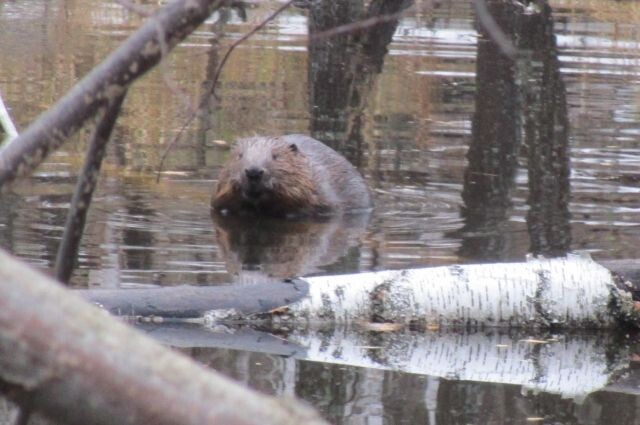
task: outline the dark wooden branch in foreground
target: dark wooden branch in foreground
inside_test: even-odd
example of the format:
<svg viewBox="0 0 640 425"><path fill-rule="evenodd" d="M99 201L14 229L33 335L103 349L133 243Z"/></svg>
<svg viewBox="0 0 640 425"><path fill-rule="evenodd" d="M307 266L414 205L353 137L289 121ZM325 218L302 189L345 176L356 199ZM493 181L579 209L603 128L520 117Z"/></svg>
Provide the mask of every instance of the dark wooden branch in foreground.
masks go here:
<svg viewBox="0 0 640 425"><path fill-rule="evenodd" d="M201 425L206 424L325 424L311 409L291 400L280 400L250 391L144 336L94 306L90 305L49 278L0 250L0 392L17 402L26 404L49 419L66 424L96 424L100 425L149 424Z"/></svg>
<svg viewBox="0 0 640 425"><path fill-rule="evenodd" d="M79 176L68 213L62 240L58 249L55 267L55 274L58 280L65 283L69 281L76 261L88 211L98 179L102 162L106 148L126 94L126 92L109 105L97 124L90 141L83 168Z"/></svg>
<svg viewBox="0 0 640 425"><path fill-rule="evenodd" d="M130 316L187 317L200 317L203 311L210 310L204 321L216 323L276 324L294 328L304 327L310 324L345 325L364 322L390 323L431 328L549 328L560 329L637 327L640 322L636 292L629 282L591 259L570 254L567 258L549 259L535 259L521 263L462 265L335 276L321 276L297 280L291 289L295 297L286 292L288 283L206 288L179 287L137 290L80 291L86 298L110 311ZM246 308L247 304L263 308Z"/></svg>
<svg viewBox="0 0 640 425"><path fill-rule="evenodd" d="M0 188L35 169L47 156L96 115L99 109L115 102L123 95L130 84L160 61L164 52L168 52L185 38L217 8L222 4L222 0L175 0L162 8L124 43L86 76L61 99L44 113L19 136L0 151Z"/></svg>

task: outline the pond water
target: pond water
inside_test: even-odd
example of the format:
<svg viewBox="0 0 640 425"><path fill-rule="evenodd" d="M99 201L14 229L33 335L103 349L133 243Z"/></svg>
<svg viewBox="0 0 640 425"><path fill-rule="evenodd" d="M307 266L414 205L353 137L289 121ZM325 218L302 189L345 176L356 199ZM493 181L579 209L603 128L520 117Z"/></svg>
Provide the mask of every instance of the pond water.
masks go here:
<svg viewBox="0 0 640 425"><path fill-rule="evenodd" d="M557 0L548 8L521 11L517 3L488 2L493 17L523 55L513 62L477 25L472 2L460 0L355 2L298 2L234 51L222 73L215 100L204 93L228 46L282 4L269 0L215 14L155 70L134 85L127 98L104 164L100 184L92 205L72 286L81 287L137 287L184 284L210 285L268 277L353 272L450 264L523 260L528 252L554 256L572 250L588 251L597 259L635 259L640 235L640 7L633 2ZM640 423L635 414L618 417L622 405L636 413L639 397L603 392L578 400L545 393L529 394L518 386L441 379L430 376L301 361L265 354L207 348L184 348L194 357L267 393L297 395L313 404L334 423L557 423ZM376 207L370 216L335 222L274 224L261 222L251 226L213 220L208 205L218 172L234 139L253 134L308 133L337 149L359 168L373 191ZM0 3L0 93L19 129L26 127L139 26L144 19L111 1L18 0ZM52 268L88 135L87 131L53 154L32 176L17 183L0 200L0 246L44 270ZM353 34L326 35L326 30L382 13L396 13L407 7L402 17ZM206 106L169 153L156 183L161 158L186 121L191 106L202 103Z"/></svg>

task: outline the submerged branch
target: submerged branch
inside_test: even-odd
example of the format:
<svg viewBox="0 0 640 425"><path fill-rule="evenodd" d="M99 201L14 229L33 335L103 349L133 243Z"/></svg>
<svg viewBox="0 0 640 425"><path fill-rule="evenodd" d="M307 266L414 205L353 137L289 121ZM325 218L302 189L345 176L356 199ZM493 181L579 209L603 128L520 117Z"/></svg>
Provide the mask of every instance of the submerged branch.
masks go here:
<svg viewBox="0 0 640 425"><path fill-rule="evenodd" d="M308 292L308 284L304 280L296 279L279 283L226 286L205 286L201 287L187 286L181 286L152 289L103 290L99 289L85 290L75 290L85 299L96 304L115 315L134 317L141 316L152 316L168 318L200 318L207 312L212 310L245 315L264 313L302 299Z"/></svg>

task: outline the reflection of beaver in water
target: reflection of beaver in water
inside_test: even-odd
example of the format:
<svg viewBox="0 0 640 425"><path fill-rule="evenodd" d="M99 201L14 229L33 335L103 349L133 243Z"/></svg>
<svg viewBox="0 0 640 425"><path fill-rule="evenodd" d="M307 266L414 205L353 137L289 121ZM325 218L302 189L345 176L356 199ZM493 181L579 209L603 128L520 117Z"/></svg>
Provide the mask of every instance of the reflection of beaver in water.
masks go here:
<svg viewBox="0 0 640 425"><path fill-rule="evenodd" d="M290 135L279 137L256 137L239 140L232 152L231 157L220 172L218 186L210 205L217 211L225 213L250 212L273 216L291 216L327 214L369 209L372 205L368 187L359 173L348 161L323 143L304 135Z"/></svg>
<svg viewBox="0 0 640 425"><path fill-rule="evenodd" d="M217 241L217 257L224 261L234 283L254 283L272 281L279 281L284 278L338 270L342 272L358 272L361 263L360 247L369 222L370 214L347 214L320 220L285 220L269 217L257 217L248 221L246 217L226 215L212 214Z"/></svg>

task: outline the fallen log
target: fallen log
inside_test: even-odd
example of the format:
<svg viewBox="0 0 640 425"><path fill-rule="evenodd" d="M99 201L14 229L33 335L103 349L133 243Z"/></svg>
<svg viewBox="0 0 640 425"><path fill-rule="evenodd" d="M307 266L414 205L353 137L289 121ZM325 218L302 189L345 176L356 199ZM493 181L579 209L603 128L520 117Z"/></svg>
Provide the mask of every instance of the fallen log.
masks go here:
<svg viewBox="0 0 640 425"><path fill-rule="evenodd" d="M68 424L195 424L223 423L246 424L277 424L326 423L310 409L292 400L275 399L250 391L181 355L164 347L83 300L71 291L0 250L0 390L6 396L58 422Z"/></svg>
<svg viewBox="0 0 640 425"><path fill-rule="evenodd" d="M218 308L213 302L203 320L220 323L269 323L298 327L314 323L348 324L358 322L396 323L424 327L480 328L487 327L518 328L612 328L638 325L638 314L631 287L625 281L591 259L580 255L570 255L559 259L532 259L523 263L467 265L318 277L296 280L298 288L305 290L301 282L308 283L308 292L296 301L280 303L280 309L270 304L261 311L246 311L233 301ZM152 310L152 315L163 317L199 316L208 301L203 306L199 295L179 298L185 315L172 306L176 294L190 289L160 288L134 292L123 290L119 293L94 291L82 292L85 297L111 311L121 311L131 315L145 315ZM258 303L265 292L269 292L269 284L235 289L242 302L253 299ZM199 304L197 309L188 309L190 303ZM208 288L212 292L220 289Z"/></svg>

